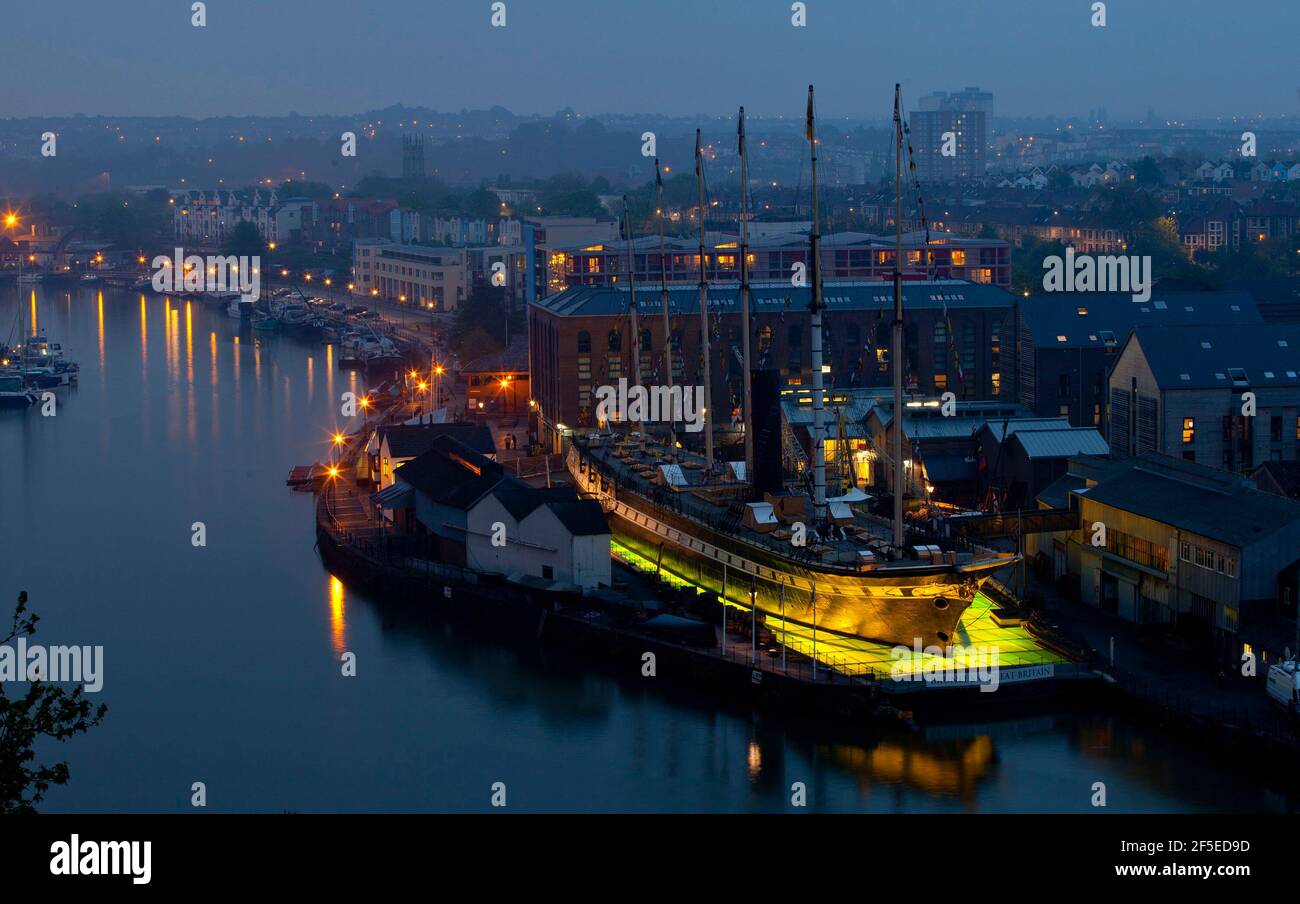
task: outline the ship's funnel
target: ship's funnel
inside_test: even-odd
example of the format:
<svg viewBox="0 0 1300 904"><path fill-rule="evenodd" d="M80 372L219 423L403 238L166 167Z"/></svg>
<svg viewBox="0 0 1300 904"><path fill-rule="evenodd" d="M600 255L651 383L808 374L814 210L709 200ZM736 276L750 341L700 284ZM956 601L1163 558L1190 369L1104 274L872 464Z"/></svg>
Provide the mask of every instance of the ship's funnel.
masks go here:
<svg viewBox="0 0 1300 904"><path fill-rule="evenodd" d="M765 493L779 493L783 488L782 445L782 430L780 400L780 372L775 369L760 369L751 371L752 414L747 418L748 428L753 430L754 458L754 475L749 475L752 498L762 499Z"/></svg>

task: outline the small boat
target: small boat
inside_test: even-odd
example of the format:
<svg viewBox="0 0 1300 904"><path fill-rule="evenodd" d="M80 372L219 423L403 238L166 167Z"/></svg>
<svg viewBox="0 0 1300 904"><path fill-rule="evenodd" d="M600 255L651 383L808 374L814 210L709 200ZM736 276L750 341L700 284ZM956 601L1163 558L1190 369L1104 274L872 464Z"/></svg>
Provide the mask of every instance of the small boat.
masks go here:
<svg viewBox="0 0 1300 904"><path fill-rule="evenodd" d="M22 377L13 375L0 375L0 409L26 408L38 401L36 394L24 386Z"/></svg>
<svg viewBox="0 0 1300 904"><path fill-rule="evenodd" d="M18 276L18 283L33 284L45 281L45 273L37 271L35 272L24 272Z"/></svg>
<svg viewBox="0 0 1300 904"><path fill-rule="evenodd" d="M134 290L152 289L152 276L144 276L132 283L131 288Z"/></svg>
<svg viewBox="0 0 1300 904"><path fill-rule="evenodd" d="M252 315L252 325L254 329L268 331L277 329L279 325L279 321L267 313L259 311L255 311Z"/></svg>
<svg viewBox="0 0 1300 904"><path fill-rule="evenodd" d="M94 284L100 282L100 275L88 272L83 274L80 278L80 282L83 284Z"/></svg>

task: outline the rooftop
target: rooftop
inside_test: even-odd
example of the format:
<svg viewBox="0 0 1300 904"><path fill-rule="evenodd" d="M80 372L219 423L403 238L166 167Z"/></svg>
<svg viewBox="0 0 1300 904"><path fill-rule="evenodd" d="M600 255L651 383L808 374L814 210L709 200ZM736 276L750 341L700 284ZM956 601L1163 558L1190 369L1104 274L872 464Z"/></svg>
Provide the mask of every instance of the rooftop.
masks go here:
<svg viewBox="0 0 1300 904"><path fill-rule="evenodd" d="M1013 296L1002 288L959 280L908 280L903 283L904 306L910 309L1007 309L1015 303ZM534 302L535 307L560 316L624 316L628 311L630 295L627 285L592 285L574 287ZM826 313L833 315L836 310L893 310L893 283L886 280L826 281L822 287ZM756 313L807 310L811 300L811 288L793 288L788 281L751 283L751 312ZM669 284L667 290L671 312L679 314L698 314L700 301L698 284ZM708 286L709 309L721 313L740 312L739 283L716 283ZM662 311L662 289L657 283L638 285L636 294L639 310Z"/></svg>
<svg viewBox="0 0 1300 904"><path fill-rule="evenodd" d="M1054 293L1030 296L1022 301L1021 311L1038 349L1059 348L1101 347L1121 344L1133 328L1145 326L1200 324L1255 324L1263 322L1252 296L1245 292L1163 291L1156 285L1148 302L1134 303L1131 293L1094 292Z"/></svg>
<svg viewBox="0 0 1300 904"><path fill-rule="evenodd" d="M1012 432L1011 440L1022 448L1029 459L1068 458L1077 455L1104 455L1110 452L1108 443L1094 427L1054 427L1043 429L1024 429Z"/></svg>
<svg viewBox="0 0 1300 904"><path fill-rule="evenodd" d="M390 454L395 458L414 458L431 449L437 439L443 436L453 437L474 451L487 456L496 451L490 430L484 425L467 423L442 423L411 425L404 424L381 426L377 431L380 442L387 438Z"/></svg>
<svg viewBox="0 0 1300 904"><path fill-rule="evenodd" d="M527 484L505 474L502 467L453 437L445 435L435 440L424 453L397 468L394 473L395 477L436 502L457 509L468 509L503 482L511 487L526 488Z"/></svg>
<svg viewBox="0 0 1300 904"><path fill-rule="evenodd" d="M1281 386L1300 387L1300 325L1254 323L1239 325L1220 324L1187 326L1139 327L1133 334L1158 384L1165 390L1217 388L1230 390L1261 389Z"/></svg>
<svg viewBox="0 0 1300 904"><path fill-rule="evenodd" d="M1237 475L1149 451L1135 458L1119 462L1092 487L1086 490L1086 498L1094 502L1167 524L1241 548L1260 541L1277 531L1300 524L1300 503L1257 489L1252 482Z"/></svg>

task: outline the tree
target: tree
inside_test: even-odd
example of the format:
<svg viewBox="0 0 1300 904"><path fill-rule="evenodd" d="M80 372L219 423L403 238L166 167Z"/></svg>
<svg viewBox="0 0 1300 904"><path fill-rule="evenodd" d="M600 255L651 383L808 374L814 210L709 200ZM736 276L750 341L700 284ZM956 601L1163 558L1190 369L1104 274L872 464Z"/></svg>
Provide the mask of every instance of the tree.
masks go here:
<svg viewBox="0 0 1300 904"><path fill-rule="evenodd" d="M450 337L452 345L463 362L506 347L507 335L519 336L524 328L519 314L507 309L504 287L481 283L474 287L467 298L457 309Z"/></svg>
<svg viewBox="0 0 1300 904"><path fill-rule="evenodd" d="M34 745L38 739L47 738L62 741L100 724L108 709L103 703L96 707L85 697L83 685L70 690L39 680L33 680L25 694L11 701L6 694L4 681L0 681L0 813L33 813L51 785L65 785L71 774L66 762L34 766L29 765L35 758ZM31 637L35 632L39 616L27 612L27 594L20 592L8 636L0 641L0 647L17 637Z"/></svg>
<svg viewBox="0 0 1300 904"><path fill-rule="evenodd" d="M252 222L244 220L238 223L227 238L223 250L227 255L244 256L259 256L262 252L264 243L256 226Z"/></svg>
<svg viewBox="0 0 1300 904"><path fill-rule="evenodd" d="M1052 191L1057 192L1065 192L1071 190L1074 186L1073 180L1071 174L1063 168L1059 168L1049 177L1047 188Z"/></svg>
<svg viewBox="0 0 1300 904"><path fill-rule="evenodd" d="M1155 158L1146 155L1134 164L1133 169L1134 180L1139 187L1153 187L1162 185L1164 181L1163 173Z"/></svg>

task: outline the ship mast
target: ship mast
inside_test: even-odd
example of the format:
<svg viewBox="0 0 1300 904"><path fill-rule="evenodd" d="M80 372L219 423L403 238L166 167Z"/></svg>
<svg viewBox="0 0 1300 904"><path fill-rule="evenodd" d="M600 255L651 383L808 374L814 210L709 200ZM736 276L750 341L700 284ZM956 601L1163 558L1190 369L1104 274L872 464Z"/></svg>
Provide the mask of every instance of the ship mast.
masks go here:
<svg viewBox="0 0 1300 904"><path fill-rule="evenodd" d="M672 407L673 390L672 353L672 340L670 316L670 303L667 282L665 248L665 211L663 205L662 191L663 187L658 158L655 158L656 186L656 196L655 201L659 219L659 240L662 310L664 333L665 384L668 391L667 396L670 400L670 407L668 423L668 443L670 448L675 448L676 443L675 432L676 411Z"/></svg>
<svg viewBox="0 0 1300 904"><path fill-rule="evenodd" d="M817 182L817 144L814 119L814 91L810 84L806 117L806 136L810 143L811 153L812 214L811 241L812 296L810 312L813 419L812 429L813 463L813 502L814 524L820 527L826 521L826 509L824 442L825 435L822 360L822 317L823 303L820 258L819 206Z"/></svg>
<svg viewBox="0 0 1300 904"><path fill-rule="evenodd" d="M744 432L745 480L749 486L753 486L754 477L753 416L751 409L752 394L751 385L751 358L750 293L748 260L748 189L744 106L739 109L739 145L741 204L740 239L740 294L741 298L743 382L742 411Z"/></svg>
<svg viewBox="0 0 1300 904"><path fill-rule="evenodd" d="M902 380L904 331L902 289L902 232L901 225L902 139L901 96L900 85L896 83L894 113L896 153L896 239L894 275L894 318L892 328L892 354L894 425L894 434L892 438L894 546L901 552L905 544L903 513L903 499L905 488L902 441L903 429L903 384Z"/></svg>
<svg viewBox="0 0 1300 904"><path fill-rule="evenodd" d="M708 313L708 294L705 249L705 198L703 176L703 161L701 143L701 132L697 128L695 146L695 166L698 200L699 230L699 278L702 362L705 404L704 419L706 475L712 473L714 464L712 423L713 409L711 398L710 351Z"/></svg>
<svg viewBox="0 0 1300 904"><path fill-rule="evenodd" d="M628 257L629 311L631 330L632 380L628 394L629 399L633 397L632 390L641 385L640 352L640 336L638 324L634 274L635 268L633 250L631 221L626 194L623 199L624 205L624 221L626 244ZM637 432L644 433L644 424L639 416L636 421ZM642 409L646 406L642 405L637 407L639 413L643 414ZM625 419L628 412L620 412Z"/></svg>

